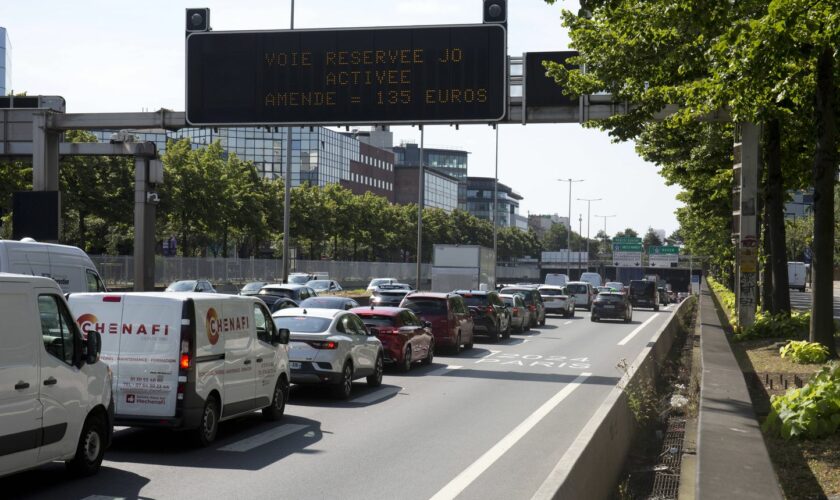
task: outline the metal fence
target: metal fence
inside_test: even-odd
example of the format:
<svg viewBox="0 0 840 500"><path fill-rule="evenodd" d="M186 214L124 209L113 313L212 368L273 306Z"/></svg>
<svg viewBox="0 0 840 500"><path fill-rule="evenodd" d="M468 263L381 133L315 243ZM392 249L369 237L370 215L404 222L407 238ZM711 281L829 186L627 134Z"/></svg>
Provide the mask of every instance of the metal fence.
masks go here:
<svg viewBox="0 0 840 500"><path fill-rule="evenodd" d="M159 257L155 258L155 282L157 286L164 286L174 281L185 279L206 279L214 283L231 283L240 284L252 281L279 281L282 273L282 261L278 259L250 259L211 257ZM375 262L313 261L298 260L293 262L291 271L324 272L347 287L366 286L371 279L378 277L389 277L414 284L416 274L416 263ZM107 287L129 287L133 285L134 270L133 256L90 255ZM421 276L429 276L430 266L424 263L421 267Z"/></svg>

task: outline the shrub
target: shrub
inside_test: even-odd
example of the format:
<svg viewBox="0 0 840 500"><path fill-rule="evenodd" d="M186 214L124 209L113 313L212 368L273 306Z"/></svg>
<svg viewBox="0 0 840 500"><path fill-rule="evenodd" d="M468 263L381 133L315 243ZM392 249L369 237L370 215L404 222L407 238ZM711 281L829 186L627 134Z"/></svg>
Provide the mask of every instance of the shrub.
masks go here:
<svg viewBox="0 0 840 500"><path fill-rule="evenodd" d="M735 336L735 340L738 341L761 338L771 338L802 339L808 336L810 321L810 312L801 312L795 311L789 316L785 314L770 315L759 311L756 315L755 321L753 325L738 332Z"/></svg>
<svg viewBox="0 0 840 500"><path fill-rule="evenodd" d="M727 287L711 277L707 277L707 282L712 289L716 294L721 304L727 312L729 318L733 321L735 321L735 306L736 300L734 292L730 291Z"/></svg>
<svg viewBox="0 0 840 500"><path fill-rule="evenodd" d="M790 357L793 362L803 364L823 363L827 360L828 354L828 349L824 346L818 343L812 343L804 340L800 341L792 341L780 349L780 354L782 358Z"/></svg>
<svg viewBox="0 0 840 500"><path fill-rule="evenodd" d="M840 427L840 363L834 362L823 367L804 387L788 390L784 395L771 397L771 410L763 426L764 431L779 436L785 439L802 438L816 439L834 434Z"/></svg>

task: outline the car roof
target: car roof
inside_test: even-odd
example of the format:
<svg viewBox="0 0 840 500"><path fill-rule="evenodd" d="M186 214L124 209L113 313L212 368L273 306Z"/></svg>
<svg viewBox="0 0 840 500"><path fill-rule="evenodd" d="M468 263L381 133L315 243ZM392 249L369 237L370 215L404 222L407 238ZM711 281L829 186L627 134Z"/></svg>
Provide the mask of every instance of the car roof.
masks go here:
<svg viewBox="0 0 840 500"><path fill-rule="evenodd" d="M414 292L406 297L413 298L427 298L440 299L444 300L454 295L459 295L455 293L431 292Z"/></svg>
<svg viewBox="0 0 840 500"><path fill-rule="evenodd" d="M348 311L360 316L374 314L392 316L396 316L403 311L409 310L408 309L399 307L375 307L364 306L351 309Z"/></svg>
<svg viewBox="0 0 840 500"><path fill-rule="evenodd" d="M566 287L564 286L550 285L539 285L538 290L546 289L549 290L562 290Z"/></svg>
<svg viewBox="0 0 840 500"><path fill-rule="evenodd" d="M603 295L608 296L614 296L625 297L625 294L619 292L609 291L605 291L598 294L599 296Z"/></svg>
<svg viewBox="0 0 840 500"><path fill-rule="evenodd" d="M566 283L566 285L575 284L591 285L591 283L586 281L571 281Z"/></svg>
<svg viewBox="0 0 840 500"><path fill-rule="evenodd" d="M263 289L283 289L294 290L306 287L309 287L304 284L269 284L265 286L264 285Z"/></svg>
<svg viewBox="0 0 840 500"><path fill-rule="evenodd" d="M513 294L500 294L499 296L502 298L510 298L512 299L518 296L519 297L524 300L524 298L521 294L515 293Z"/></svg>
<svg viewBox="0 0 840 500"><path fill-rule="evenodd" d="M288 308L277 311L271 315L274 317L289 316L307 316L333 319L339 315L348 312L342 309L329 309L303 308L297 307L299 308Z"/></svg>
<svg viewBox="0 0 840 500"><path fill-rule="evenodd" d="M490 293L495 293L495 291L472 290L457 290L453 292L453 293L464 296L462 295L466 294L473 295L486 295Z"/></svg>

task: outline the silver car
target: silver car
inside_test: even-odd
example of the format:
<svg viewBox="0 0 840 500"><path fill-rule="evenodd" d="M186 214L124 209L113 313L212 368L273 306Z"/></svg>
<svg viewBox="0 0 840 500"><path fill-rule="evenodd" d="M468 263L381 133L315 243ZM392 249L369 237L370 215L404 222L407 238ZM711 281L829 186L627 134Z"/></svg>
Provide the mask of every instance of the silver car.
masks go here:
<svg viewBox="0 0 840 500"><path fill-rule="evenodd" d="M565 287L548 285L540 285L538 289L543 298L546 314L559 314L567 318L574 317L575 313L575 301L568 293Z"/></svg>
<svg viewBox="0 0 840 500"><path fill-rule="evenodd" d="M292 383L303 384L330 385L335 396L341 399L348 399L351 393L353 380L365 377L368 385L372 387L380 386L382 380L384 355L381 341L374 335L370 334L362 321L357 315L344 310L322 309L289 308L278 311L272 315L275 325L279 328L286 328L290 331L289 356Z"/></svg>

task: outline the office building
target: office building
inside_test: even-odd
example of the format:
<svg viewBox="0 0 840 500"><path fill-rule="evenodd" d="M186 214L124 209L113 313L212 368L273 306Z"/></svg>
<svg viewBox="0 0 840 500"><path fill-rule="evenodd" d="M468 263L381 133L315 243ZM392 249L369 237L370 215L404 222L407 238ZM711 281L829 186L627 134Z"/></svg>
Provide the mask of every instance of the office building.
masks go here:
<svg viewBox="0 0 840 500"><path fill-rule="evenodd" d="M564 216L560 216L557 214L529 214L527 218L528 224L528 228L533 230L541 240L551 228L554 224L562 224L568 231L569 225L569 218Z"/></svg>
<svg viewBox="0 0 840 500"><path fill-rule="evenodd" d="M497 184L496 190L497 196L496 220L499 227L515 227L524 231L528 231L528 218L519 215L519 205L523 197L508 186L500 182L496 182L494 178L484 177L467 177L467 206L468 212L475 216L492 222L494 184Z"/></svg>
<svg viewBox="0 0 840 500"><path fill-rule="evenodd" d="M424 166L433 167L436 171L458 180L457 199L457 208L467 210L467 184L468 152L461 150L423 147ZM397 169L404 167L418 167L420 163L420 149L418 144L405 142L393 148Z"/></svg>
<svg viewBox="0 0 840 500"><path fill-rule="evenodd" d="M0 26L0 95L4 96L9 94L12 90L12 62L11 64L12 49L7 29Z"/></svg>
<svg viewBox="0 0 840 500"><path fill-rule="evenodd" d="M434 168L426 167L424 171L424 207L440 208L450 213L458 207L458 189L460 184L458 180ZM403 166L395 168L395 203L404 204L418 203L419 166Z"/></svg>

